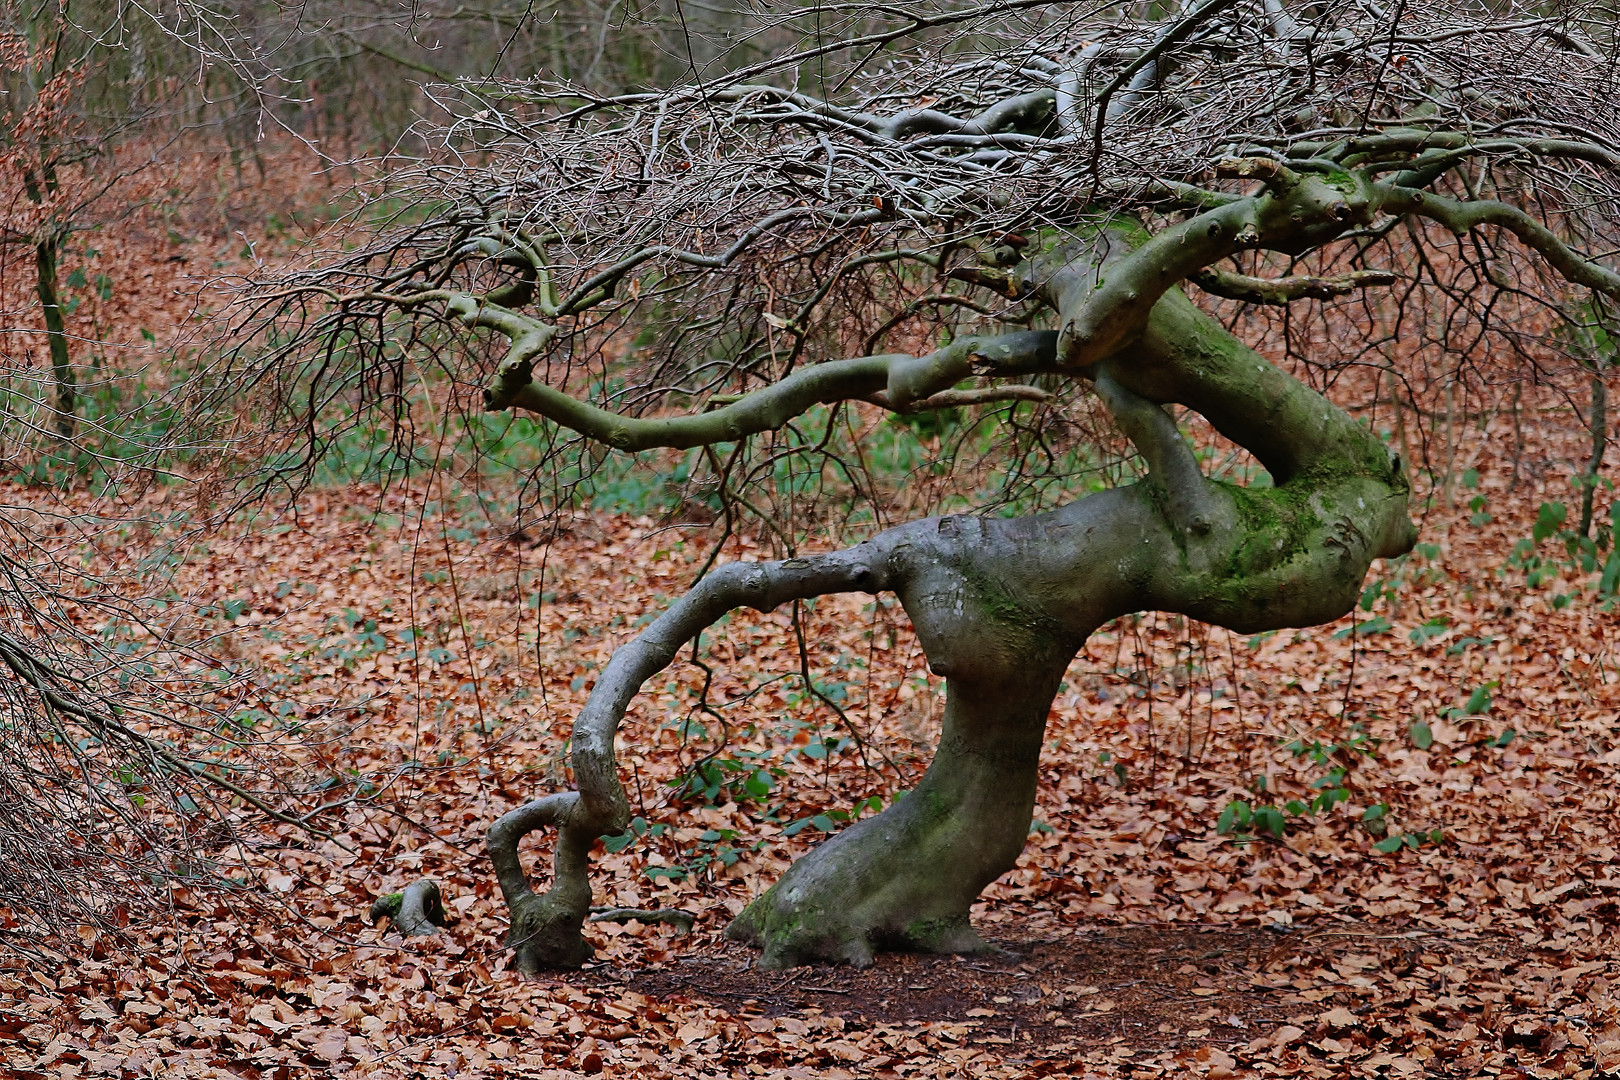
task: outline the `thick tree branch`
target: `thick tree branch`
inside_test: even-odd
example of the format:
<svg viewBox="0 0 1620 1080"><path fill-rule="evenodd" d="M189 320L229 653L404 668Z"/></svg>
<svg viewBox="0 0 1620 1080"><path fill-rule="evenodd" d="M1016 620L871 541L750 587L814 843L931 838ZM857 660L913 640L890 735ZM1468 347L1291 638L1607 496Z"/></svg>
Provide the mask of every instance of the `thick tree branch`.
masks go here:
<svg viewBox="0 0 1620 1080"><path fill-rule="evenodd" d="M628 703L648 678L667 667L684 645L727 612L745 605L765 612L792 600L847 591L875 592L889 587L889 568L878 549L867 543L842 552L765 564L730 563L717 568L634 639L613 654L574 725L572 759L577 790L542 797L501 817L488 831L489 850L503 895L513 912L509 943L517 951L519 971L531 972L550 967L577 967L591 952L579 933L590 907L589 850L600 835L622 829L630 815L616 767L614 739ZM549 825L559 827L552 888L543 896L532 893L516 845L527 833Z"/></svg>
<svg viewBox="0 0 1620 1080"><path fill-rule="evenodd" d="M1482 138L1461 132L1423 128L1392 128L1375 135L1354 136L1335 141L1310 141L1285 144L1290 155L1327 158L1352 168L1373 164L1375 171L1387 171L1399 167L1422 167L1423 156L1438 150L1468 155L1499 155L1528 154L1532 157L1583 161L1613 170L1620 169L1620 153L1594 140L1560 139L1531 136L1499 136ZM1418 162L1396 160L1385 163L1390 155L1415 155L1420 155Z"/></svg>
<svg viewBox="0 0 1620 1080"><path fill-rule="evenodd" d="M591 922L619 922L638 921L646 924L661 923L675 927L678 935L690 934L698 918L694 913L679 909L643 909L620 907L592 908Z"/></svg>
<svg viewBox="0 0 1620 1080"><path fill-rule="evenodd" d="M1097 392L1118 425L1147 463L1149 477L1164 494L1164 508L1173 525L1184 533L1205 536L1221 520L1225 502L1215 496L1189 445L1164 409L1122 386L1106 370L1099 373L1094 384ZM1129 363L1129 357L1122 357L1116 362Z"/></svg>
<svg viewBox="0 0 1620 1080"><path fill-rule="evenodd" d="M1328 175L1257 166L1252 173L1270 185L1266 190L1207 211L1160 231L1110 264L1105 273L1069 275L1054 305L1065 314L1057 350L1066 370L1081 372L1112 354L1141 332L1159 299L1176 284L1240 250L1267 249L1291 253L1318 248L1353 227L1366 225L1374 218L1376 191L1354 174Z"/></svg>
<svg viewBox="0 0 1620 1080"><path fill-rule="evenodd" d="M984 337L965 337L922 357L890 354L827 362L802 368L782 380L708 413L672 417L632 418L593 406L532 379L533 359L551 339L545 327L520 316L468 301L461 309L469 321L508 333L515 341L486 396L486 408L522 407L620 450L633 452L658 447L681 449L736 441L749 435L777 429L815 405L869 397L882 390L896 409L905 409L974 375L1020 375L1049 370L1053 367L1055 335L1049 332L1030 332Z"/></svg>

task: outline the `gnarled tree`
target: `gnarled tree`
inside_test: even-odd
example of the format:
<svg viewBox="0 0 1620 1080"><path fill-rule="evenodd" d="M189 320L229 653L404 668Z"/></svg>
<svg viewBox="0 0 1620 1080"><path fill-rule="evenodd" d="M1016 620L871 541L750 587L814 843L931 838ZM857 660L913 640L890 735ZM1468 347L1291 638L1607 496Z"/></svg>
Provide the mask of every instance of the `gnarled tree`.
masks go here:
<svg viewBox="0 0 1620 1080"><path fill-rule="evenodd" d="M1044 723L1064 671L1093 630L1124 613L1165 610L1243 632L1320 624L1351 611L1371 562L1405 553L1416 540L1401 457L1359 421L1237 336L1233 304L1289 307L1288 352L1322 348L1323 303L1352 303L1369 330L1426 341L1427 328L1401 321L1410 297L1443 293L1492 334L1492 304L1539 305L1550 324L1576 295L1602 310L1620 295L1620 276L1593 253L1614 249L1620 122L1585 106L1615 93L1614 14L1598 4L1485 10L1461 3L1384 7L1371 1L1209 0L1166 16L1159 5L1003 0L983 5L835 6L793 52L713 81L612 97L540 82L464 91L438 159L392 180L429 209L421 221L319 271L273 284L260 303L302 323L258 376L317 341L329 347L302 403L356 387L403 388L407 355L387 340L400 319L462 329L460 361L483 361L487 408L529 410L618 451L709 446L720 490L741 492L752 445L778 437L812 407L859 401L902 413L998 403L1030 431L1070 389L1093 392L1145 465L1140 479L1028 517L953 514L891 527L844 551L716 568L613 657L572 729L575 790L547 795L501 818L488 834L521 970L583 962L590 848L628 820L612 747L628 702L682 647L727 611L849 591L897 595L949 697L936 758L910 795L816 847L735 919L730 936L760 946L766 967L829 959L865 964L877 948L966 951L984 948L967 915L981 889L1015 864L1030 827ZM1243 485L1207 477L1170 407L1186 408L1256 459L1270 482ZM516 853L519 839L544 825L558 829L553 886L535 894ZM1469 289L1452 294L1434 262L1477 270Z"/></svg>

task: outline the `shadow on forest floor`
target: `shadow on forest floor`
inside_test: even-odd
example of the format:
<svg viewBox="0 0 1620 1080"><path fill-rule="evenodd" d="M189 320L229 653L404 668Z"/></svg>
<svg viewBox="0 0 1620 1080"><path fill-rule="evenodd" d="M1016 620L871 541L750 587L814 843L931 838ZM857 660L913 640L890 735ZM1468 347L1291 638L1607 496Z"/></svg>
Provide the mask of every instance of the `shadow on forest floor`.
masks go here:
<svg viewBox="0 0 1620 1080"><path fill-rule="evenodd" d="M647 969L596 967L567 980L578 984L625 987L660 999L683 998L709 1001L745 1021L811 1011L871 1023L968 1022L973 1044L1017 1043L1020 1050L1097 1045L1160 1050L1260 1040L1287 1023L1334 1031L1334 1022L1321 1019L1339 1005L1354 1009L1355 1025L1384 1011L1373 975L1405 977L1432 967L1436 976L1457 959L1511 961L1528 951L1509 935L1472 935L1356 924L1332 924L1283 932L1260 928L1110 927L1075 931L1066 937L1028 942L996 941L1010 953L975 957L940 957L885 953L869 968L813 967L782 971L756 971L752 949L721 943L669 964Z"/></svg>

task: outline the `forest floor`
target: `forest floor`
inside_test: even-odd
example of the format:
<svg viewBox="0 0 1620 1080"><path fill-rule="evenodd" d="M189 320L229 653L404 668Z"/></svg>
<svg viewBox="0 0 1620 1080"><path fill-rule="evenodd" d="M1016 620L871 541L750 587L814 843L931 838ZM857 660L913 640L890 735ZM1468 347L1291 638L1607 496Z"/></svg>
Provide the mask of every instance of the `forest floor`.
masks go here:
<svg viewBox="0 0 1620 1080"><path fill-rule="evenodd" d="M1087 645L1053 707L1034 832L1018 867L988 889L974 917L1006 954L962 959L884 955L869 969L752 970L750 952L719 937L727 919L817 837L917 780L936 734L942 698L897 606L865 597L825 598L802 612L810 674L862 732L868 766L838 717L805 692L791 610L735 613L705 637L703 655L730 732L699 790L671 786L717 744L718 724L694 709L704 672L680 662L635 701L619 740L641 832L594 863L599 904L686 909L698 918L690 937L662 924L590 924L598 956L583 972L524 981L505 968L505 915L481 846L484 829L506 809L567 783L563 737L609 653L690 582L706 552L701 530L661 528L649 520L582 514L544 542L495 529L440 487L314 491L287 518L208 538L174 572L180 593L236 615L215 644L255 676L247 707L276 720L302 784L330 777L325 840L279 825L236 853L237 892L174 888L171 909L135 926L136 956L84 933L93 958L49 970L15 959L0 976L0 1050L14 1075L506 1076L607 1075L975 1075L1594 1076L1620 1071L1616 766L1620 764L1620 629L1574 566L1531 588L1502 562L1565 477L1511 477L1503 434L1474 430L1463 457L1494 518L1437 496L1418 554L1374 569L1368 608L1332 626L1249 638L1151 614L1110 624ZM434 938L403 938L365 920L372 899L426 874L443 885L451 923ZM1281 838L1260 827L1217 829L1232 801L1279 807ZM1323 810L1297 806L1338 788L1345 800ZM544 837L531 841L534 874L545 877ZM724 558L765 556L733 539Z"/></svg>
<svg viewBox="0 0 1620 1080"><path fill-rule="evenodd" d="M288 806L329 835L277 824L216 855L233 888L172 887L167 908L134 919L121 943L86 926L78 951L31 957L0 951L0 1073L9 1076L497 1077L606 1076L1572 1076L1620 1075L1620 809L1620 621L1554 533L1540 544L1541 580L1504 565L1548 502L1571 504L1585 433L1569 402L1528 392L1519 435L1500 406L1469 416L1443 454L1450 483L1428 489L1418 552L1373 569L1365 608L1333 625L1250 637L1150 614L1105 626L1076 660L1052 710L1034 830L1018 867L986 890L974 920L1005 952L985 957L880 956L873 967L754 971L751 952L720 937L728 919L813 842L917 782L938 731L943 694L893 600L840 596L776 613L735 612L703 637L702 667L682 659L635 700L620 734L620 762L638 814L635 831L593 861L598 904L691 911L691 935L662 924L590 923L597 958L581 972L523 980L506 968L505 915L482 845L491 821L538 794L567 788L567 729L612 651L695 579L715 533L642 517L580 512L543 537L514 533L443 475L392 486L313 489L280 518L241 522L191 545L168 585L217 614L210 646L250 676L236 714L311 801ZM435 937L405 938L365 918L373 899L426 875L443 886L450 924ZM90 495L8 487L3 500L99 513ZM197 497L180 485L146 493L139 510L157 518ZM140 329L191 310L172 297L175 313L107 314ZM765 547L733 537L722 559L763 559ZM525 848L534 878L546 878L547 836ZM805 669L843 717L805 689ZM222 223L217 268L235 244Z"/></svg>

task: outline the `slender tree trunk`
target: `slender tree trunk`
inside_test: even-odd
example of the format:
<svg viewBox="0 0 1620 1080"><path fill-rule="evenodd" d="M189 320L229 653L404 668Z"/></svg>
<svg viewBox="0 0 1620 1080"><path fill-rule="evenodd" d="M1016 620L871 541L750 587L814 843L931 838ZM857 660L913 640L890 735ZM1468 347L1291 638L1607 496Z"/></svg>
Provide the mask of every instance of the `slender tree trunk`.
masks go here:
<svg viewBox="0 0 1620 1080"><path fill-rule="evenodd" d="M1590 537L1595 490L1600 481L1601 471L1607 443L1607 395L1603 364L1600 358L1593 361L1595 365L1590 384L1590 414L1591 452L1582 481L1581 507L1579 532L1582 537Z"/></svg>
<svg viewBox="0 0 1620 1080"><path fill-rule="evenodd" d="M1511 407L1512 411L1513 433L1512 469L1508 489L1510 493L1516 490L1519 480L1520 468L1523 450L1523 438L1521 401L1522 397L1522 382L1515 382Z"/></svg>
<svg viewBox="0 0 1620 1080"><path fill-rule="evenodd" d="M75 431L76 385L59 298L58 275L59 237L54 232L36 244L37 295L42 308L56 393L57 431L64 441L72 440Z"/></svg>
<svg viewBox="0 0 1620 1080"><path fill-rule="evenodd" d="M1396 447L1404 463L1412 460L1408 441L1404 404L1401 396L1405 387L1393 368L1387 368L1383 373L1389 384L1389 398L1393 413L1393 431Z"/></svg>
<svg viewBox="0 0 1620 1080"><path fill-rule="evenodd" d="M1454 507L1454 471L1456 450L1455 419L1455 390L1456 380L1454 376L1447 379L1444 392L1445 412L1443 429L1444 433L1445 451L1444 472L1442 480L1442 489L1445 508L1449 511Z"/></svg>

